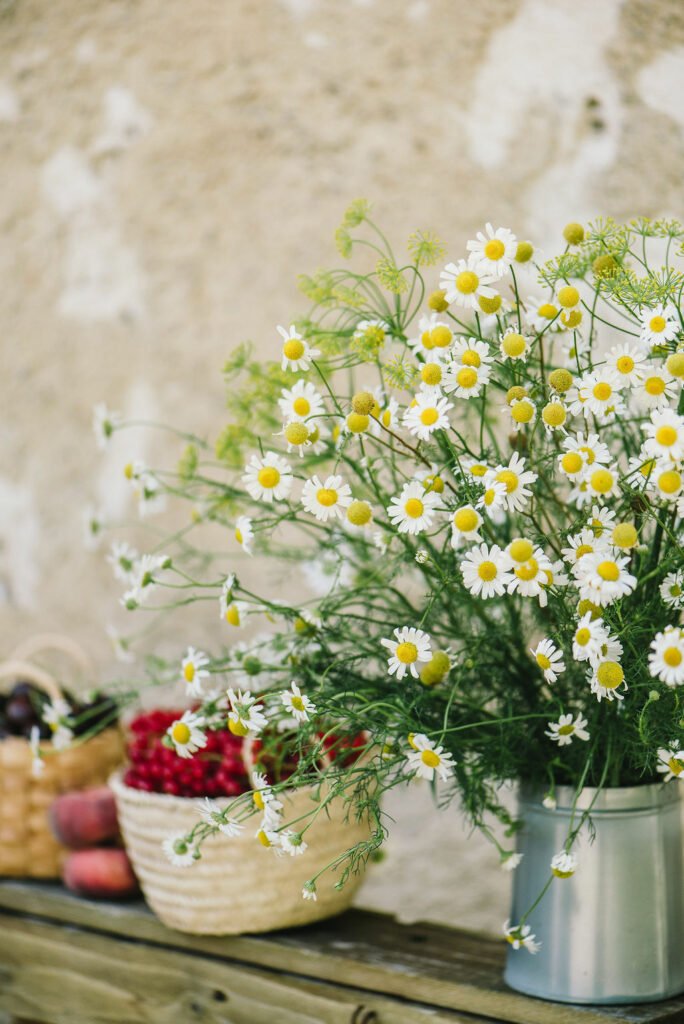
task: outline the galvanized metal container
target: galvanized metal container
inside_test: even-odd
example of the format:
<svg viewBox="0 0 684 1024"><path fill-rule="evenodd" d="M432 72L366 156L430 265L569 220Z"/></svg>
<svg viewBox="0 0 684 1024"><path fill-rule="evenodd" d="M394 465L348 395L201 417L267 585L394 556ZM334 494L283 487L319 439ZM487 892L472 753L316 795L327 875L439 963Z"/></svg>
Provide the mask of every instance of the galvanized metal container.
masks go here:
<svg viewBox="0 0 684 1024"><path fill-rule="evenodd" d="M572 849L580 860L575 874L567 879L556 879L526 922L543 946L534 956L524 949L509 950L504 980L516 990L549 1000L592 1004L631 1003L658 1000L684 991L684 947L681 940L684 917L683 837L679 782L631 787L583 791L577 803L575 823L595 798L591 814L596 836L592 843L586 825ZM550 859L564 847L571 819L574 791L568 787L556 791L557 809L544 808L541 793L523 789L520 795L520 814L524 822L517 845L524 858L515 871L511 920L515 925L535 901L550 874Z"/></svg>

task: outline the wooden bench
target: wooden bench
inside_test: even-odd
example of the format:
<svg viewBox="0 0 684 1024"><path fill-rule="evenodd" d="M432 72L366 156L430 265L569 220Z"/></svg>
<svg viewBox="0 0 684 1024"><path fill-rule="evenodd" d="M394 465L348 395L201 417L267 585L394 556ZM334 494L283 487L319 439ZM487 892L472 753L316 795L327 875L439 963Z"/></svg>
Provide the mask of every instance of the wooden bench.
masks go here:
<svg viewBox="0 0 684 1024"><path fill-rule="evenodd" d="M0 1009L20 1019L58 1024L378 1024L485 1024L492 1021L522 1024L676 1024L684 1023L684 998L651 1005L608 1008L576 1007L533 1000L506 989L501 976L505 952L503 941L434 925L403 926L384 915L359 911L304 929L266 935L228 938L194 937L165 929L142 903L126 904L92 902L75 897L54 883L0 882Z"/></svg>

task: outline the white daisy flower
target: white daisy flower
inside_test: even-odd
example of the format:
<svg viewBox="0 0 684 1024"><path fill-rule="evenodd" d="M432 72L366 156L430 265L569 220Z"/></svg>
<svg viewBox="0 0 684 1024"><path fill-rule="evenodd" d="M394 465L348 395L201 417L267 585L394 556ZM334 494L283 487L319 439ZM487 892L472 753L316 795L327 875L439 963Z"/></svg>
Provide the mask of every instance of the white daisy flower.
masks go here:
<svg viewBox="0 0 684 1024"><path fill-rule="evenodd" d="M455 340L450 351L450 361L459 363L463 366L470 366L478 369L484 364L491 364L493 358L489 346L484 342L472 337L460 337Z"/></svg>
<svg viewBox="0 0 684 1024"><path fill-rule="evenodd" d="M257 734L268 724L267 719L263 713L264 709L262 704L257 703L257 698L252 696L249 690L243 692L240 688L237 693L229 687L227 694L230 707L228 718L228 725L231 732L237 736L245 736L249 733Z"/></svg>
<svg viewBox="0 0 684 1024"><path fill-rule="evenodd" d="M500 351L503 358L515 362L525 362L529 356L532 342L529 338L510 327L501 335L499 343Z"/></svg>
<svg viewBox="0 0 684 1024"><path fill-rule="evenodd" d="M450 428L450 423L447 411L453 407L445 398L433 397L427 393L421 392L415 396L414 400L404 414L403 423L410 433L423 441L429 441L433 431Z"/></svg>
<svg viewBox="0 0 684 1024"><path fill-rule="evenodd" d="M577 624L573 637L573 658L577 661L587 661L594 662L600 657L602 649L609 639L609 634L602 619L594 619L590 610L583 615Z"/></svg>
<svg viewBox="0 0 684 1024"><path fill-rule="evenodd" d="M584 556L577 564L576 574L581 597L603 607L632 593L637 583L636 577L627 572L628 557L620 555L614 556L605 551L595 551Z"/></svg>
<svg viewBox="0 0 684 1024"><path fill-rule="evenodd" d="M281 370L304 371L308 370L312 359L317 358L320 354L319 350L311 348L308 343L297 331L294 325L290 325L289 331L280 325L277 329L283 340Z"/></svg>
<svg viewBox="0 0 684 1024"><path fill-rule="evenodd" d="M163 569L168 568L171 560L165 555L155 555L145 554L139 558L133 569L129 580L130 586L121 599L121 604L128 608L133 608L144 604L156 589L158 573Z"/></svg>
<svg viewBox="0 0 684 1024"><path fill-rule="evenodd" d="M639 311L639 318L641 323L640 332L640 340L646 347L650 348L664 345L676 338L680 330L680 324L676 309L671 304L665 305L659 304L652 308L644 308Z"/></svg>
<svg viewBox="0 0 684 1024"><path fill-rule="evenodd" d="M309 721L310 716L316 713L316 707L310 699L302 693L296 682L292 681L290 690L285 691L281 696L281 700L284 707L290 711L295 719L299 722L304 722Z"/></svg>
<svg viewBox="0 0 684 1024"><path fill-rule="evenodd" d="M570 745L573 737L585 741L590 740L590 734L586 731L587 721L579 712L575 717L570 713L566 714L562 714L557 722L548 722L549 729L544 734L560 746Z"/></svg>
<svg viewBox="0 0 684 1024"><path fill-rule="evenodd" d="M600 422L605 422L616 413L624 411L624 402L618 392L623 385L618 374L613 372L608 367L604 367L599 370L584 375L578 383L577 387L579 400L582 404L581 410L586 418L592 413Z"/></svg>
<svg viewBox="0 0 684 1024"><path fill-rule="evenodd" d="M396 674L397 681L403 679L408 671L415 678L419 677L418 665L431 659L432 655L430 635L420 629L406 626L394 629L395 640L383 638L380 643L391 652L388 661L388 673L392 675Z"/></svg>
<svg viewBox="0 0 684 1024"><path fill-rule="evenodd" d="M588 495L592 499L604 500L620 494L619 481L619 473L616 467L612 467L595 464L587 471L585 481Z"/></svg>
<svg viewBox="0 0 684 1024"><path fill-rule="evenodd" d="M619 687L624 684L624 689L628 689L623 670L619 662L611 659L600 659L593 667L593 671L590 678L591 690L596 696L599 703L603 698L611 701L615 699L624 700L624 695L619 692Z"/></svg>
<svg viewBox="0 0 684 1024"><path fill-rule="evenodd" d="M537 480L537 474L525 469L525 460L515 451L511 457L507 466L500 465L495 468L495 482L503 483L506 488L505 507L510 512L518 512L524 509L532 492L526 486L533 483Z"/></svg>
<svg viewBox="0 0 684 1024"><path fill-rule="evenodd" d="M213 828L225 835L232 838L240 834L244 829L244 825L233 818L224 818L224 811L217 802L208 798L198 801L197 806L201 820Z"/></svg>
<svg viewBox="0 0 684 1024"><path fill-rule="evenodd" d="M417 534L431 527L436 509L439 505L440 499L439 495L432 491L426 492L422 484L416 480L405 484L399 496L395 496L387 509L390 520L400 533Z"/></svg>
<svg viewBox="0 0 684 1024"><path fill-rule="evenodd" d="M515 258L518 245L517 237L508 229L504 228L493 229L491 223L486 223L485 232L479 231L476 235L476 239L468 241L466 248L480 260L480 265L483 271L491 275L492 279L498 279L505 275Z"/></svg>
<svg viewBox="0 0 684 1024"><path fill-rule="evenodd" d="M283 389L278 404L284 419L289 422L310 420L324 412L323 398L312 383L299 379L291 389Z"/></svg>
<svg viewBox="0 0 684 1024"><path fill-rule="evenodd" d="M548 604L548 592L551 587L558 587L565 586L569 583L569 579L565 573L563 563L559 560L552 562L550 568L545 568L546 583L542 585L538 598L540 607L545 608Z"/></svg>
<svg viewBox="0 0 684 1024"><path fill-rule="evenodd" d="M385 343L389 330L388 325L383 321L379 319L366 319L359 322L356 326L354 330L353 338L358 341L362 340L377 352Z"/></svg>
<svg viewBox="0 0 684 1024"><path fill-rule="evenodd" d="M657 463L648 479L647 486L660 499L667 502L674 502L680 497L684 483L684 478L679 467L675 468L671 463Z"/></svg>
<svg viewBox="0 0 684 1024"><path fill-rule="evenodd" d="M508 586L508 594L517 593L525 597L538 597L542 592L542 588L548 585L548 579L547 572L551 570L551 562L541 548L535 548L530 558L524 562L516 563L512 569L512 579Z"/></svg>
<svg viewBox="0 0 684 1024"><path fill-rule="evenodd" d="M660 586L660 595L665 604L671 607L678 609L684 608L684 570L678 570L667 574Z"/></svg>
<svg viewBox="0 0 684 1024"><path fill-rule="evenodd" d="M475 596L481 596L484 600L497 596L502 596L513 577L507 569L508 560L504 552L495 544L489 547L484 543L470 550L460 565L465 587Z"/></svg>
<svg viewBox="0 0 684 1024"><path fill-rule="evenodd" d="M632 456L628 459L628 464L625 476L631 487L639 490L643 490L650 485L651 478L658 464L658 460L649 454L643 444L638 455Z"/></svg>
<svg viewBox="0 0 684 1024"><path fill-rule="evenodd" d="M274 794L266 776L266 775L257 771L253 771L251 775L251 779L253 791L252 797L254 805L261 811L268 814L271 818L275 818L283 808L283 804Z"/></svg>
<svg viewBox="0 0 684 1024"><path fill-rule="evenodd" d="M317 520L324 523L331 518L340 520L344 518L343 509L347 508L352 502L352 496L350 486L343 481L341 476L334 475L327 477L323 483L316 474L311 479L306 481L302 491L301 500L305 510L314 515Z"/></svg>
<svg viewBox="0 0 684 1024"><path fill-rule="evenodd" d="M287 461L279 455L271 452L261 458L255 454L252 455L243 475L242 480L248 492L253 499L268 502L275 500L283 500L288 497L292 484L292 471Z"/></svg>
<svg viewBox="0 0 684 1024"><path fill-rule="evenodd" d="M496 292L489 286L495 277L483 267L481 258L475 253L471 253L466 260L461 259L455 263L451 262L446 265L440 275L440 289L444 289L447 302L475 310L479 309L478 298L493 298Z"/></svg>
<svg viewBox="0 0 684 1024"><path fill-rule="evenodd" d="M199 750L206 746L207 738L203 729L204 722L202 718L191 711L186 711L181 718L173 723L168 729L166 734L173 745L175 753L182 758L190 758Z"/></svg>
<svg viewBox="0 0 684 1024"><path fill-rule="evenodd" d="M108 445L114 432L122 424L122 418L119 412L109 411L107 407L104 403L99 403L94 406L92 423L97 445L100 450L104 450Z"/></svg>
<svg viewBox="0 0 684 1024"><path fill-rule="evenodd" d="M627 342L612 347L606 358L606 367L615 373L624 384L632 387L638 384L643 378L647 365L637 347Z"/></svg>
<svg viewBox="0 0 684 1024"><path fill-rule="evenodd" d="M308 847L308 845L303 839L302 834L291 830L285 830L279 833L280 844L282 849L291 856L296 856L303 855Z"/></svg>
<svg viewBox="0 0 684 1024"><path fill-rule="evenodd" d="M599 434L590 433L585 436L582 431L578 431L575 435L566 437L561 444L567 452L576 452L581 456L586 467L591 467L596 463L603 465L610 464L611 456L608 446L600 440Z"/></svg>
<svg viewBox="0 0 684 1024"><path fill-rule="evenodd" d="M535 935L531 933L531 928L529 925L519 926L511 926L508 919L503 926L504 935L507 942L511 945L514 950L525 949L532 954L536 954L541 949L541 943L537 942Z"/></svg>
<svg viewBox="0 0 684 1024"><path fill-rule="evenodd" d="M140 554L135 549L125 542L113 542L110 552L106 557L107 562L111 565L115 578L122 583L128 583L132 582Z"/></svg>
<svg viewBox="0 0 684 1024"><path fill-rule="evenodd" d="M458 361L450 361L446 367L442 383L442 388L445 394L466 399L479 396L483 387L488 383L490 376L490 364L482 362L480 366L465 364Z"/></svg>
<svg viewBox="0 0 684 1024"><path fill-rule="evenodd" d="M659 748L657 754L658 758L658 762L656 767L658 772L664 775L663 782L668 782L674 779L678 779L684 782L684 751L679 743L675 741L667 748Z"/></svg>
<svg viewBox="0 0 684 1024"><path fill-rule="evenodd" d="M241 516L236 520L234 534L235 539L241 546L246 553L252 555L252 544L254 537L254 533L252 527L252 518L245 516Z"/></svg>
<svg viewBox="0 0 684 1024"><path fill-rule="evenodd" d="M451 514L451 545L456 551L464 542L481 541L479 531L484 519L472 505L464 505Z"/></svg>
<svg viewBox="0 0 684 1024"><path fill-rule="evenodd" d="M377 403L377 409L371 410L371 422L370 427L371 431L374 436L382 436L385 431L394 428L397 424L399 409L399 404L395 398L391 397L388 400L382 393L382 388L376 388L373 393Z"/></svg>
<svg viewBox="0 0 684 1024"><path fill-rule="evenodd" d="M484 487L483 493L477 501L477 508L481 508L489 518L496 522L503 522L507 498L506 483L497 481L494 471L489 471L482 482Z"/></svg>
<svg viewBox="0 0 684 1024"><path fill-rule="evenodd" d="M407 753L408 768L415 771L415 775L428 781L433 781L436 774L442 782L452 776L455 762L451 754L441 746L437 746L423 734L416 734L411 737L411 748Z"/></svg>
<svg viewBox="0 0 684 1024"><path fill-rule="evenodd" d="M616 513L611 509L593 504L589 518L587 520L587 525L596 538L606 538L611 534L616 521Z"/></svg>
<svg viewBox="0 0 684 1024"><path fill-rule="evenodd" d="M684 681L684 630L676 626L668 625L665 630L657 633L650 646L652 651L649 655L649 671L652 677L657 678L671 687L683 685Z"/></svg>
<svg viewBox="0 0 684 1024"><path fill-rule="evenodd" d="M542 801L542 805L548 810L555 811L557 808L557 800L552 794L549 793L545 795Z"/></svg>
<svg viewBox="0 0 684 1024"><path fill-rule="evenodd" d="M664 369L650 365L642 381L634 388L634 393L639 396L643 404L650 409L658 409L666 407L679 395L681 384Z"/></svg>
<svg viewBox="0 0 684 1024"><path fill-rule="evenodd" d="M280 844L281 840L281 834L277 830L280 824L280 821L274 821L266 816L264 816L259 828L254 835L264 847L272 849L278 858L284 854Z"/></svg>
<svg viewBox="0 0 684 1024"><path fill-rule="evenodd" d="M416 355L420 355L427 359L433 358L435 352L443 354L451 345L453 337L453 332L447 323L440 320L438 313L433 313L428 316L422 316L418 324L419 332L417 337L410 339L408 343Z"/></svg>
<svg viewBox="0 0 684 1024"><path fill-rule="evenodd" d="M317 895L316 886L314 882L310 881L304 884L302 891L302 898L307 900L317 901Z"/></svg>
<svg viewBox="0 0 684 1024"><path fill-rule="evenodd" d="M544 678L546 682L551 683L555 682L559 674L565 671L565 664L563 661L563 652L556 647L551 640L545 638L540 641L535 649L529 648L542 672Z"/></svg>
<svg viewBox="0 0 684 1024"><path fill-rule="evenodd" d="M531 297L526 300L523 310L525 321L537 333L541 333L547 330L551 326L556 330L558 325L556 319L559 315L560 310L556 305L547 301L542 301L537 298Z"/></svg>
<svg viewBox="0 0 684 1024"><path fill-rule="evenodd" d="M202 695L202 680L210 678L210 673L205 669L210 660L203 652L195 650L193 647L188 647L186 655L182 662L181 668L183 681L186 683L186 691L188 695L199 697Z"/></svg>
<svg viewBox="0 0 684 1024"><path fill-rule="evenodd" d="M44 704L41 713L42 720L49 726L53 734L53 743L55 734L60 730L65 730L71 732L71 707L69 703L62 698L56 698Z"/></svg>
<svg viewBox="0 0 684 1024"><path fill-rule="evenodd" d="M644 425L643 429L647 436L644 447L649 454L659 459L668 459L674 462L684 459L684 418L671 409L656 410L651 413L651 422Z"/></svg>
<svg viewBox="0 0 684 1024"><path fill-rule="evenodd" d="M561 879L566 879L570 877L575 873L578 864L578 860L575 854L564 851L555 854L550 863L551 870L554 876Z"/></svg>
<svg viewBox="0 0 684 1024"><path fill-rule="evenodd" d="M522 860L524 855L516 852L508 851L502 855L501 866L502 870L508 872L512 872L518 867Z"/></svg>
<svg viewBox="0 0 684 1024"><path fill-rule="evenodd" d="M162 850L171 864L178 867L190 867L195 861L194 850L188 843L185 835L179 835L175 836L170 836L163 840L162 844Z"/></svg>
<svg viewBox="0 0 684 1024"><path fill-rule="evenodd" d="M478 482L482 482L487 474L492 469L486 463L469 456L460 457L460 466L463 472L471 481Z"/></svg>

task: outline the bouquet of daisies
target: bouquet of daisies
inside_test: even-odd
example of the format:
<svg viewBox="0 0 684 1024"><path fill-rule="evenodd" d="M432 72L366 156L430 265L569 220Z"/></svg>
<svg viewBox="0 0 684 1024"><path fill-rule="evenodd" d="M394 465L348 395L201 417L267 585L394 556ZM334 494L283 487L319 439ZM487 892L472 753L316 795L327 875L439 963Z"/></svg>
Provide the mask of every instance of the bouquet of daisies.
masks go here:
<svg viewBox="0 0 684 1024"><path fill-rule="evenodd" d="M535 784L552 806L556 786L605 788L684 778L684 739L679 687L684 683L683 587L684 333L681 310L683 226L667 221L568 223L559 255L542 263L532 244L488 223L453 263L432 233L412 234L406 254L395 253L362 200L351 205L335 237L341 257L355 262L299 279L311 306L306 316L273 334L273 359L261 361L244 345L225 364L230 419L213 446L189 433L175 471L132 464L125 469L144 510L167 497L191 503L187 525L143 555L119 542L110 556L130 612L179 615L195 602L216 620L216 649L206 653L190 647L173 664L156 657L147 663L154 680L184 679L195 706L168 734L175 751L203 749L207 731L226 721L233 734L258 740L258 801L249 793L203 817L181 843L197 857L207 835L257 814L256 840L280 853L301 854L311 822L336 798L369 821L369 840L341 853L331 866L333 883L339 885L383 844L387 830L380 799L387 789L422 778L442 806L457 795L470 820L493 841L505 866L516 865L510 841L517 824L500 796L506 780ZM290 823L280 795L283 788L313 785L311 814ZM576 867L573 844L590 810L578 816L549 874L566 878ZM102 444L127 424L100 406L95 424ZM507 930L510 943L534 948L523 920ZM309 880L303 895L314 899L321 878ZM123 653L135 642L129 636L116 639ZM212 523L213 548L200 538Z"/></svg>

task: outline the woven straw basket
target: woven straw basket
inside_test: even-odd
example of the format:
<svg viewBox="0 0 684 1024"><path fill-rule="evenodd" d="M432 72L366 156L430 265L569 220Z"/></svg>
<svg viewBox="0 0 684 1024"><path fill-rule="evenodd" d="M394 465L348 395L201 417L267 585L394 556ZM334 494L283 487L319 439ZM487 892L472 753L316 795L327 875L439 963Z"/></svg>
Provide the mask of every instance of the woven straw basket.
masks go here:
<svg viewBox="0 0 684 1024"><path fill-rule="evenodd" d="M301 856L278 856L258 843L249 824L237 837L211 836L202 845L202 858L188 868L170 864L162 851L162 841L170 835L187 834L198 820L197 800L141 791L125 786L119 773L109 780L116 797L120 825L126 846L147 902L165 925L176 930L198 934L223 935L262 932L303 925L347 910L362 879L362 873L352 874L341 892L332 888L336 877L333 873L319 885L317 901L302 899L303 884L347 849L369 837L367 824L356 821L352 813L345 822L343 801L331 802L328 818L323 812L306 832L307 851ZM312 789L304 788L278 797L284 799L284 820L292 820L312 809Z"/></svg>
<svg viewBox="0 0 684 1024"><path fill-rule="evenodd" d="M58 878L65 850L55 839L50 829L47 812L55 797L61 793L103 784L123 757L123 744L118 728L108 728L92 739L64 751L51 751L49 741L40 743L45 755L43 772L35 778L32 773L32 756L29 741L23 738L10 736L0 740L0 875L16 877ZM16 649L12 658L0 665L0 682L25 680L40 688L53 700L62 696L59 686L49 673L26 659L49 648L72 656L84 670L89 664L82 652L68 639L50 635L37 637Z"/></svg>

